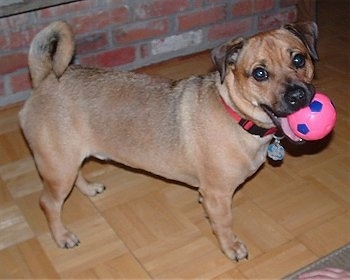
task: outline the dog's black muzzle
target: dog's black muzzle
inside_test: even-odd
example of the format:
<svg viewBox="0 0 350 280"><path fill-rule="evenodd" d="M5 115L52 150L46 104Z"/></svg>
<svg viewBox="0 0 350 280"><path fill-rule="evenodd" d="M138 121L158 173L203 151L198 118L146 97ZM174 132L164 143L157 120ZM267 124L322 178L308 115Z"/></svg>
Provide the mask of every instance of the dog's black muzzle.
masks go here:
<svg viewBox="0 0 350 280"><path fill-rule="evenodd" d="M281 99L278 105L274 109L262 103L261 106L264 110L270 117L274 123L285 136L292 142L300 144L304 143L304 140L295 135L290 128L286 118L289 115L309 105L315 94L315 90L314 86L310 84L301 83L297 84L296 83L292 84L288 84L283 95L282 93Z"/></svg>
<svg viewBox="0 0 350 280"><path fill-rule="evenodd" d="M296 111L307 105L307 94L305 88L300 86L290 86L287 90L285 96L284 94L284 99L290 109Z"/></svg>
<svg viewBox="0 0 350 280"><path fill-rule="evenodd" d="M286 86L285 92L282 97L280 104L280 108L275 109L278 116L286 116L295 112L302 108L303 108L309 105L315 94L315 89L313 85L309 84L299 83L301 84L290 84Z"/></svg>

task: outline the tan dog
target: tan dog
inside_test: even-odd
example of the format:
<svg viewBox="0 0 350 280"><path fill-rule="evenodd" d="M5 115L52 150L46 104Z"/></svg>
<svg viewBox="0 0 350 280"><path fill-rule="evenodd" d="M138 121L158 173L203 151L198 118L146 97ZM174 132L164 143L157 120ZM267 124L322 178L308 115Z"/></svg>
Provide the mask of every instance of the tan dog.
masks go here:
<svg viewBox="0 0 350 280"><path fill-rule="evenodd" d="M256 171L266 159L267 147L278 127L285 131L292 140L297 140L288 131L283 117L307 105L315 94L311 82L314 72L313 61L317 59L315 44L317 36L317 26L313 23L290 25L246 39L241 38L235 39L213 50L212 57L219 71L202 76L194 76L178 81L164 79L143 75L69 65L73 55L74 45L71 29L66 23L60 21L53 23L37 34L32 43L29 54L29 64L33 87L33 93L20 113L20 124L31 149L44 183L40 204L45 214L54 239L60 247L71 248L79 244L78 238L66 228L61 219L61 209L74 184L86 195L93 196L105 190L103 184L86 182L79 170L84 159L91 156L101 159L109 159L198 187L202 203L223 251L230 259L239 260L248 256L246 246L232 233L232 196L237 187Z"/></svg>

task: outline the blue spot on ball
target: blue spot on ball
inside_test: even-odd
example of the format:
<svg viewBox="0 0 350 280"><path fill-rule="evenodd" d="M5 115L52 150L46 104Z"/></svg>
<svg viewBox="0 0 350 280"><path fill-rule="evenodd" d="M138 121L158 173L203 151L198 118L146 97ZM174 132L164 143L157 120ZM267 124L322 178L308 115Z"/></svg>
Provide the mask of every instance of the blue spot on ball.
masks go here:
<svg viewBox="0 0 350 280"><path fill-rule="evenodd" d="M316 100L314 100L309 106L309 107L312 113L313 112L321 112L322 110L323 104L320 102Z"/></svg>
<svg viewBox="0 0 350 280"><path fill-rule="evenodd" d="M297 131L304 135L308 134L310 130L309 129L306 124L298 124L297 127Z"/></svg>

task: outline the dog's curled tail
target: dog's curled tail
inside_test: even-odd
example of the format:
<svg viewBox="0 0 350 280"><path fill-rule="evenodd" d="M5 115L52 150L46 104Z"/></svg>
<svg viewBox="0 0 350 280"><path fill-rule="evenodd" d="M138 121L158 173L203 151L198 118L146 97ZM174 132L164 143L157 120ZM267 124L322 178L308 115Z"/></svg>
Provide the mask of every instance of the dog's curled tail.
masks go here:
<svg viewBox="0 0 350 280"><path fill-rule="evenodd" d="M28 57L28 61L30 73L32 80L32 85L35 89L40 83L43 80L52 72L59 78L64 72L68 66L72 58L74 51L74 35L69 25L63 21L57 21L52 23L37 34L34 38L31 44Z"/></svg>

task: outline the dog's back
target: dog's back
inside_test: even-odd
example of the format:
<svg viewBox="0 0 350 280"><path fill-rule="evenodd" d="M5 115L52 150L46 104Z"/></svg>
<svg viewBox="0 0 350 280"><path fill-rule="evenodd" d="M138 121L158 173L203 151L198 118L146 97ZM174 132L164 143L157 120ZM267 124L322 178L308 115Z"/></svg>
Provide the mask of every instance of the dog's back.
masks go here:
<svg viewBox="0 0 350 280"><path fill-rule="evenodd" d="M73 155L81 160L89 156L113 160L137 168L145 169L162 176L195 184L192 177L187 175L190 161L186 156L188 152L185 143L190 140L179 139L193 134L182 131L184 122L192 119L191 115L197 99L196 92L206 95L206 91L201 93L200 88L204 84L212 81L197 77L193 77L190 83L183 81L176 82L168 79L133 73L69 65L74 51L74 41L72 31L67 23L60 21L51 24L36 35L31 45L28 59L33 88L33 92L22 109L19 116L21 128L36 158L47 158L65 154ZM183 90L190 84L192 90ZM62 151L66 147L70 147L71 151ZM204 97L200 106L204 106ZM191 103L192 109L187 108ZM179 173L175 168L179 166Z"/></svg>

